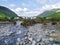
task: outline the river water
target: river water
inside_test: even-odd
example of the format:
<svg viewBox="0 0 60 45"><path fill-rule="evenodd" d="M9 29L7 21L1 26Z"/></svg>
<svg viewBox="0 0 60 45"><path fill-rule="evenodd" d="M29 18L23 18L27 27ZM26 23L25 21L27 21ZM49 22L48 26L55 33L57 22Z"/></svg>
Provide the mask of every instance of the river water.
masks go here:
<svg viewBox="0 0 60 45"><path fill-rule="evenodd" d="M52 26L50 23L47 24L47 26L45 26L43 24L36 24L32 26L25 27L21 25L21 21L17 21L17 24L15 25L14 24L0 24L0 45L40 45L41 44L41 45L53 45L54 43L55 45L59 45L59 44L56 44L53 42L54 39L52 37L46 37L46 35L52 35L52 33L59 33L60 32L60 29L57 29L54 27L54 25ZM57 30L57 31L56 31ZM55 37L54 37L55 38ZM53 43L52 42L53 42Z"/></svg>

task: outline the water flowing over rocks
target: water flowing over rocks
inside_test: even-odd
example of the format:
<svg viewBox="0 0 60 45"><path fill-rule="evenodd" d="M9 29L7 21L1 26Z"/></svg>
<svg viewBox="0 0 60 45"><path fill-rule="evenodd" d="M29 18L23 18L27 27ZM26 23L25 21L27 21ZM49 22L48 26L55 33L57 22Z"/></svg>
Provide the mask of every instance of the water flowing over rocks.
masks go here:
<svg viewBox="0 0 60 45"><path fill-rule="evenodd" d="M57 37L60 37L56 35L56 36L54 36L55 33L59 33L60 29L57 29L55 28L55 25L51 25L51 23L47 23L47 25L43 25L43 24L36 24L32 26L24 27L22 25L20 25L21 24L21 22L17 21L17 24L15 25L11 23L11 24L0 24L1 26L0 26L0 45L60 45L60 41L59 40L56 40ZM57 36L57 37L56 36ZM58 43L58 44L57 43Z"/></svg>

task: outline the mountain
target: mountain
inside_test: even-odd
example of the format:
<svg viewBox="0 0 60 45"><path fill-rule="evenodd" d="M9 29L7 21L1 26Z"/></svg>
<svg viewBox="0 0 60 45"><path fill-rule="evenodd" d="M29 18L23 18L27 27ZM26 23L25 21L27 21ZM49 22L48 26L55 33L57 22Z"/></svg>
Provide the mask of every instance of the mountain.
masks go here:
<svg viewBox="0 0 60 45"><path fill-rule="evenodd" d="M7 8L3 6L0 6L0 19L10 18L17 17L17 13L16 15L14 12Z"/></svg>
<svg viewBox="0 0 60 45"><path fill-rule="evenodd" d="M47 10L45 11L41 14L38 16L43 16L41 17L46 16L49 14L53 14L54 12L50 10Z"/></svg>
<svg viewBox="0 0 60 45"><path fill-rule="evenodd" d="M52 10L47 10L37 16L38 17L44 17L49 18L47 17L51 18L58 19L60 18L60 9L50 9Z"/></svg>

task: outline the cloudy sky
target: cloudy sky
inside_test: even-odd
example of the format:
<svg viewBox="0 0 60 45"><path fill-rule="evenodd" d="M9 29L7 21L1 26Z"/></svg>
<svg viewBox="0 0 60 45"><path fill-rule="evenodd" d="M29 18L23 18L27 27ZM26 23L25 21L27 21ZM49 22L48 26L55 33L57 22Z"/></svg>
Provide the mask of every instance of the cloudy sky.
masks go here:
<svg viewBox="0 0 60 45"><path fill-rule="evenodd" d="M20 16L36 16L46 10L49 10L55 8L60 8L60 0L0 0L0 5L3 6L4 6L10 9Z"/></svg>

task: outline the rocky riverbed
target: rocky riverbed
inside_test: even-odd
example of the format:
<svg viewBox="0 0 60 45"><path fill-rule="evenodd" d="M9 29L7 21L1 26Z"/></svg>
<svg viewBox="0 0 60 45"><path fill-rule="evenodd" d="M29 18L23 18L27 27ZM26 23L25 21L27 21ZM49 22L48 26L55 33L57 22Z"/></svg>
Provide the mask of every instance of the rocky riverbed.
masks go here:
<svg viewBox="0 0 60 45"><path fill-rule="evenodd" d="M60 45L60 39L59 41L60 37L60 29L58 28L55 27L57 26L50 24L52 23L47 23L47 25L40 24L36 24L32 26L24 27L21 25L20 26L21 22L17 22L17 24L16 25L12 24L0 24L1 25L0 28L0 45Z"/></svg>

